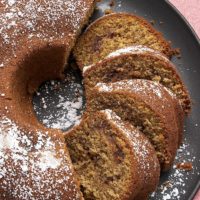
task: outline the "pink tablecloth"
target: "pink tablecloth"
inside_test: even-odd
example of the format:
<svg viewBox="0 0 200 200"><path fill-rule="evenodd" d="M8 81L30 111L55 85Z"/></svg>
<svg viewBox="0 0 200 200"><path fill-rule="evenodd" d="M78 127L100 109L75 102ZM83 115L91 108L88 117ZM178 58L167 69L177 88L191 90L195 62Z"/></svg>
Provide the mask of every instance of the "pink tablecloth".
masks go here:
<svg viewBox="0 0 200 200"><path fill-rule="evenodd" d="M199 37L200 39L200 0L170 0L171 3L184 15L187 20L192 26L195 31Z"/></svg>
<svg viewBox="0 0 200 200"><path fill-rule="evenodd" d="M195 31L199 37L200 39L200 0L170 0L171 3L184 15L187 20L192 26ZM200 200L200 189L199 191L194 199L195 200Z"/></svg>

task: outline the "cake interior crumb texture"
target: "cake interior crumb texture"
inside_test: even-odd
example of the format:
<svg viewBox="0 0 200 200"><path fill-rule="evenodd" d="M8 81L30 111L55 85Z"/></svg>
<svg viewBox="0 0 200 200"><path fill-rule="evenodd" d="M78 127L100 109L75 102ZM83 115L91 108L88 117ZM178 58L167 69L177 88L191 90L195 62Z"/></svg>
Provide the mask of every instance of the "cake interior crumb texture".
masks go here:
<svg viewBox="0 0 200 200"><path fill-rule="evenodd" d="M140 200L146 200L150 193L156 190L156 188L159 182L160 172L160 166L154 148L146 137L136 128L127 123L124 122L112 111L108 109L106 110L100 111L93 113L86 113L80 125L66 135L66 140L70 155L76 172L77 172L81 186L81 190L85 199L108 200L127 200L131 199Z"/></svg>
<svg viewBox="0 0 200 200"><path fill-rule="evenodd" d="M136 127L148 137L155 148L158 157L163 171L169 170L173 162L178 146L178 137L179 137L177 121L176 120L175 111L173 107L173 101L171 98L167 100L164 95L165 94L165 90L162 91L163 87L153 82L148 81L147 83L143 81L138 79L133 81L125 81L113 83L108 84L100 83L88 93L87 98L87 111L94 112L98 110L108 109L112 110L125 121L129 122ZM160 104L167 103L156 110L155 109L155 104L152 108L151 100L152 102L156 101L158 105L160 107L159 103ZM155 93L154 95L150 92L152 88ZM168 126L168 120L172 123ZM169 116L163 116L163 112L164 113ZM141 98L145 98L146 95L146 100ZM143 96L139 96L142 94L143 92ZM144 91L144 86L146 87ZM148 95L149 101L147 98ZM146 94L146 90L148 91ZM133 90L134 92L130 91Z"/></svg>
<svg viewBox="0 0 200 200"><path fill-rule="evenodd" d="M126 124L116 115L110 110L106 110L93 113L88 113L84 117L80 125L66 135L66 141L75 171L77 172L80 181L82 194L86 200L92 199L101 200L109 200L114 199L119 200L138 199L136 200L146 199L149 194L154 191L158 184L160 173L160 166L154 150L147 138L140 133L139 130Z"/></svg>
<svg viewBox="0 0 200 200"><path fill-rule="evenodd" d="M73 165L80 179L81 186L81 190L85 199L87 200L92 199L104 200L111 199L120 199L121 194L130 192L126 189L126 184L131 182L131 173L130 168L131 164L129 154L129 150L126 146L126 144L121 138L116 135L117 130L111 130L110 124L100 118L99 120L90 118L90 120L87 120L81 128L78 128L72 136L66 137L67 145L69 150ZM115 152L113 156L113 151Z"/></svg>
<svg viewBox="0 0 200 200"><path fill-rule="evenodd" d="M115 13L103 17L94 22L83 34L78 41L74 51L74 55L81 69L85 66L98 62L104 58L110 53L120 48L132 45L144 45L159 51L163 53L170 58L174 51L171 48L169 43L163 38L161 34L154 30L152 26L147 22L141 18L135 16L130 14L124 13Z"/></svg>
<svg viewBox="0 0 200 200"><path fill-rule="evenodd" d="M130 53L130 52L125 55L119 55L111 57L101 61L95 65L88 67L84 73L84 82L87 89L94 87L98 82L103 82L105 83L114 82L127 79L143 79L152 80L160 83L173 92L180 101L185 113L189 113L191 109L191 103L189 94L182 81L181 78L176 70L174 65L168 60L152 52L150 53L146 52L140 53Z"/></svg>
<svg viewBox="0 0 200 200"><path fill-rule="evenodd" d="M124 120L129 121L142 131L142 132L146 134L151 141L155 148L157 153L157 155L161 163L161 164L170 162L168 156L167 158L166 153L164 137L163 133L164 131L158 117L156 117L154 113L144 104L142 102L138 102L128 98L124 99L124 96L119 94L120 95L112 95L112 97L109 97L109 94L97 98L98 103L93 104L90 109L96 110L105 109L109 107L111 109L115 112ZM120 104L116 104L110 103L115 100L116 102L120 102Z"/></svg>

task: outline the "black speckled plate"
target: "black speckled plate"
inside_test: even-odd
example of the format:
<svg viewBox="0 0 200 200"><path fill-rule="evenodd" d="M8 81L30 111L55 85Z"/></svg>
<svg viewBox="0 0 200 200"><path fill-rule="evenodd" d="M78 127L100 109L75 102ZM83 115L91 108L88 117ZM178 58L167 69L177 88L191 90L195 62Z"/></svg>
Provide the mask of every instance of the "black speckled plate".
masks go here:
<svg viewBox="0 0 200 200"><path fill-rule="evenodd" d="M178 152L175 164L181 162L192 162L193 166L193 171L181 171L174 168L169 172L161 175L161 180L158 190L152 195L151 200L192 200L196 192L200 185L200 41L190 26L180 14L168 1L160 0L116 0L116 4L112 9L117 12L129 12L143 17L149 21L154 21L155 23L154 27L164 34L165 38L171 41L173 45L173 47L181 49L181 59L173 58L172 60L176 66L189 90L194 104L191 115L185 120L184 143ZM65 72L74 77L72 86L69 87L70 79L60 82L47 83L39 89L40 95L36 95L33 100L39 119L45 123L50 119L50 122L46 123L47 125L61 128L65 130L70 128L70 123L72 124L76 121L73 120L65 125L62 124L64 116L63 113L67 112L69 102L75 98L74 95L75 90L79 87L79 92L81 85L81 78L77 71ZM110 0L105 0L98 4L98 10L93 14L92 20L102 16L105 10L110 8L109 5ZM84 97L82 97L77 105L76 103L74 112L77 111L79 116L84 108ZM60 89L55 92L54 87L55 84L59 84ZM70 114L67 117L73 116L74 113ZM62 113L60 109L65 110ZM82 95L81 91L78 95ZM65 120L71 120L70 118Z"/></svg>

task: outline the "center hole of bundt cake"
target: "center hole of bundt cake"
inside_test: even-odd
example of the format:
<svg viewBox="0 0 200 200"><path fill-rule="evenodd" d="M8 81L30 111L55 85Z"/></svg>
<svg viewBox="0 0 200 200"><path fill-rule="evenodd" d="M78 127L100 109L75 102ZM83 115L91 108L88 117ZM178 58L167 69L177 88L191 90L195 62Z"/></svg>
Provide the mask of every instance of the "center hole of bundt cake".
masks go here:
<svg viewBox="0 0 200 200"><path fill-rule="evenodd" d="M83 113L85 105L84 90L82 83L82 78L79 70L74 67L69 67L65 72L65 76L63 80L56 80L48 81L41 85L40 87L33 97L33 101L34 109L38 118L43 124L49 128L56 128L65 131L69 129L79 122Z"/></svg>

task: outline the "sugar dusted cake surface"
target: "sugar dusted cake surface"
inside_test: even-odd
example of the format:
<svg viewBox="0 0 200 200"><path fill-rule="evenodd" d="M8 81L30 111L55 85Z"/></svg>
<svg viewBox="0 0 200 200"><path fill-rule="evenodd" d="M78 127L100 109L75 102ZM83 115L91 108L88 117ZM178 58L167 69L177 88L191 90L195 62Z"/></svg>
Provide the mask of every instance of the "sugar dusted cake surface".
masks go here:
<svg viewBox="0 0 200 200"><path fill-rule="evenodd" d="M158 164L158 162L154 162L154 165L150 167L149 163L145 162L149 159L149 148L151 148L149 144L148 140L144 139L143 140L140 138L144 137L140 135L142 134L137 129L132 126L128 128L125 123L123 123L122 119L113 112L112 110L107 109L100 112L104 113L107 117L109 121L110 119L112 123L116 126L129 138L132 143L135 154L137 155L136 158L138 162L141 166L141 168L146 175L147 177L150 170L155 171L157 171L159 167ZM156 158L153 155L152 160ZM134 129L134 135L133 132L132 132Z"/></svg>
<svg viewBox="0 0 200 200"><path fill-rule="evenodd" d="M156 82L150 81L144 80L146 81L134 80L129 80L125 81L121 81L111 84L98 83L96 86L99 90L100 91L110 92L116 90L123 90L123 89L139 92L145 94L152 93L154 94L161 99L165 98L164 97L163 92L163 88L160 84ZM170 95L172 94L171 92Z"/></svg>
<svg viewBox="0 0 200 200"><path fill-rule="evenodd" d="M162 60L167 61L165 62L169 62L168 58L163 54L162 53L148 47L141 45L136 45L132 46L128 46L117 50L112 52L105 57L104 59L99 61L98 63L104 62L107 58L109 61L109 58L116 57L121 55L134 54L153 53ZM96 63L86 66L83 67L83 74L88 70L92 68L93 67L95 67L97 63Z"/></svg>
<svg viewBox="0 0 200 200"><path fill-rule="evenodd" d="M0 195L1 199L7 199L11 198L22 199L65 199L64 195L69 194L68 199L81 199L80 195L77 191L77 187L75 183L73 171L71 167L71 161L67 157L67 153L64 142L57 134L50 135L50 133L39 130L34 133L33 131L28 132L23 130L14 122L6 117L2 117L0 123L0 133L1 131L0 140L0 179L1 187L0 189L1 193Z"/></svg>
<svg viewBox="0 0 200 200"><path fill-rule="evenodd" d="M145 46L141 45L136 45L132 46L128 46L124 48L119 49L109 54L107 57L108 58L117 56L130 53L136 54L141 53L146 53L151 52L149 53L154 53L158 56L162 57L162 59L166 59L164 60L168 61L167 57L163 54L160 52Z"/></svg>
<svg viewBox="0 0 200 200"><path fill-rule="evenodd" d="M73 1L75 0L58 0L41 1L39 4L37 0L1 0L0 5L0 47L3 51L1 53L1 57L2 57L0 65L2 67L6 66L6 64L10 57L17 56L16 52L18 47L19 46L28 41L29 45L30 43L36 40L50 42L57 40L62 40L64 45L65 44L74 38L77 33L77 29L81 28L82 21L86 11L90 8L92 0L88 0L84 1L80 0Z"/></svg>
<svg viewBox="0 0 200 200"><path fill-rule="evenodd" d="M179 115L179 103L172 93L167 90L159 83L147 80L139 79L134 79L130 80L126 80L108 83L99 83L87 93L88 110L92 112L98 110L107 109L111 109L124 120L139 128L150 140L154 146L157 152L161 166L163 171L170 169L174 159L177 149L182 137L183 131L183 119ZM183 114L182 110L180 114ZM95 101L93 100L95 97Z"/></svg>

